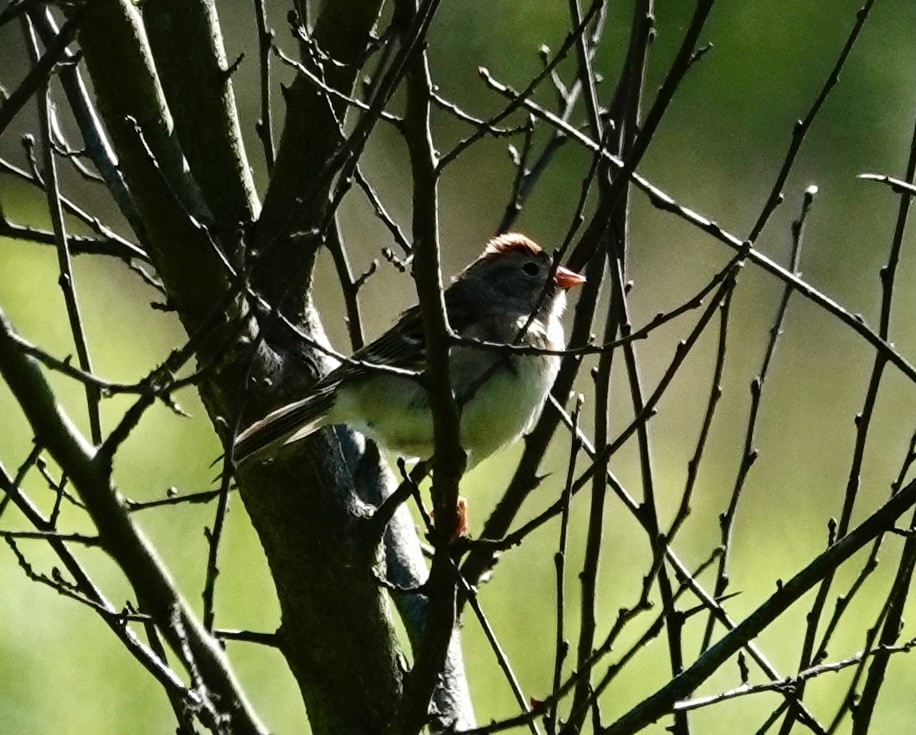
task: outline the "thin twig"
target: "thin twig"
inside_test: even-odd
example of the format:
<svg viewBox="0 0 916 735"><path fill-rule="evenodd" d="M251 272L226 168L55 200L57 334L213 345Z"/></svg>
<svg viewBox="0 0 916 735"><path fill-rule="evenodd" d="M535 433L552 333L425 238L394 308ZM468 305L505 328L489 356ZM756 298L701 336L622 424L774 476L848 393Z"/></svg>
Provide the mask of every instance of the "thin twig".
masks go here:
<svg viewBox="0 0 916 735"><path fill-rule="evenodd" d="M718 403L722 394L722 383L727 345L727 337L733 292L729 290L726 294L720 309L720 325L715 362L709 395L703 420L694 452L687 465L687 476L679 507L666 535L669 543L671 543L690 513L690 505L701 462Z"/></svg>
<svg viewBox="0 0 916 735"><path fill-rule="evenodd" d="M49 211L57 245L58 265L60 272L58 283L63 293L67 313L80 367L86 373L92 374L92 365L76 289L66 227L61 202L56 160L51 139L51 109L50 92L45 78L37 95L39 119L41 134L45 187ZM100 409L101 393L96 386L85 384L85 389L91 439L97 446L102 440ZM33 65L38 65L38 42L33 25L28 18L24 22L30 56ZM75 25L69 29L72 34Z"/></svg>
<svg viewBox="0 0 916 735"><path fill-rule="evenodd" d="M606 0L593 0L592 5L583 17L581 23L569 32L555 55L529 83L523 92L514 99L500 112L493 116L470 135L460 141L449 151L440 158L438 165L440 171L457 158L469 147L488 134L489 130L498 124L521 107L523 103L552 72L567 55L576 43L580 35L586 31L588 25L604 6ZM478 72L481 77L485 79L489 76L489 71L483 67L479 67Z"/></svg>
<svg viewBox="0 0 916 735"><path fill-rule="evenodd" d="M916 638L901 645L884 647L871 650L865 650L847 658L810 667L791 677L754 685L746 684L734 689L707 696L675 703L675 709L684 711L697 709L740 697L767 692L778 692L795 691L799 682L810 680L827 673L835 673L851 666L857 665L871 657L882 653L889 655L896 653L906 653L916 647Z"/></svg>
<svg viewBox="0 0 916 735"><path fill-rule="evenodd" d="M869 343L910 380L916 382L916 368L889 343L868 326L861 315L854 314L801 278L789 272L769 257L756 249L749 248L746 256L749 261L790 285L802 295L852 329ZM683 206L640 174L633 172L629 175L637 187L647 195L651 204L662 211L669 212L692 224L718 241L737 251L746 247L746 242L721 228L717 223L690 209ZM486 79L492 88L512 99L518 99L523 107L560 129L588 149L606 158L616 167L623 169L624 164L583 133L560 119L531 100L519 98L517 93L494 79L487 74Z"/></svg>
<svg viewBox="0 0 916 735"><path fill-rule="evenodd" d="M565 575L568 546L569 516L576 461L582 445L578 429L579 419L583 401L580 395L576 402L572 415L573 428L571 432L571 443L566 478L561 496L560 527L557 551L554 556L556 580L556 626L552 692L558 691L561 683L563 664L568 653L569 644L565 637ZM557 702L553 702L548 708L545 718L545 724L550 735L557 733Z"/></svg>
<svg viewBox="0 0 916 735"><path fill-rule="evenodd" d="M866 518L860 525L827 549L781 586L743 621L700 656L696 661L654 693L647 697L609 726L601 731L600 735L632 735L662 716L672 711L676 703L686 697L716 671L746 643L754 638L790 606L841 565L866 544L892 527L897 518L916 503L916 479Z"/></svg>
<svg viewBox="0 0 916 735"><path fill-rule="evenodd" d="M783 290L765 349L760 370L750 385L751 401L746 427L743 451L738 471L726 509L719 517L722 554L719 559L713 595L720 597L725 594L728 581L728 569L731 558L732 540L739 502L750 470L759 455L755 444L759 412L764 389L779 339L782 334L792 290L788 285ZM792 247L789 259L789 270L798 274L805 224L817 191L817 187L809 187L804 193L800 215L792 224ZM714 616L709 616L701 644L701 651L708 647L713 634Z"/></svg>
<svg viewBox="0 0 916 735"><path fill-rule="evenodd" d="M76 583L76 588L80 594L77 601L87 604L98 614L109 628L125 645L126 650L160 683L168 694L177 698L206 721L206 713L202 708L203 702L197 695L186 688L178 675L168 667L164 657L155 653L142 643L132 629L124 624L131 616L115 609L91 580L85 571L64 543L58 539L51 538L47 541ZM36 528L50 530L47 520L0 465L0 487L4 490L6 498L11 498L19 510ZM58 584L52 584L53 588L62 594L68 594Z"/></svg>
<svg viewBox="0 0 916 735"><path fill-rule="evenodd" d="M913 199L909 192L901 192L894 232L887 263L880 271L882 291L880 325L880 335L889 340L894 295L904 235ZM881 645L889 645L897 640L916 559L916 543L910 538L906 541L892 589L888 596L889 613L882 630L880 641ZM864 446L885 361L885 356L876 353L864 406L857 419L857 432L844 509L851 508L864 453ZM859 709L854 714L853 735L862 735L868 731L878 694L883 683L888 663L888 656L876 656L867 676ZM911 187L916 177L916 120L914 125L906 170L906 181ZM898 479L898 483L902 481L902 474Z"/></svg>
<svg viewBox="0 0 916 735"><path fill-rule="evenodd" d="M137 208L135 199L131 196L114 152L84 83L78 67L79 55L65 50L60 67L59 78L71 112L79 128L88 155L123 215L140 241L145 243L147 239L146 228ZM46 6L28 14L47 48L59 34L57 24L50 8Z"/></svg>
<svg viewBox="0 0 916 735"><path fill-rule="evenodd" d="M497 662L505 678L509 684L516 702L524 715L531 713L531 704L526 697L506 655L501 646L484 612L479 603L475 589L459 576L458 578L464 594L482 629L490 647L496 656ZM542 735L533 718L526 723L531 735Z"/></svg>
<svg viewBox="0 0 916 735"><path fill-rule="evenodd" d="M916 196L916 186L912 183L893 177L885 175L865 173L858 176L859 179L881 183L887 185L896 193L911 196Z"/></svg>
<svg viewBox="0 0 916 735"><path fill-rule="evenodd" d="M839 80L840 73L876 0L866 0L865 4L857 11L855 23L832 69L819 93L804 119L796 121L792 134L792 138L781 168L765 203L748 237L751 242L756 242L773 211L783 200L782 189L790 173L802 144L807 133L820 111L830 92Z"/></svg>
<svg viewBox="0 0 916 735"><path fill-rule="evenodd" d="M259 83L261 106L259 119L256 124L256 131L261 142L268 172L272 171L275 161L275 149L273 137L272 107L271 100L272 94L270 60L274 37L274 31L267 26L266 13L266 0L253 0L255 18L259 52Z"/></svg>
<svg viewBox="0 0 916 735"><path fill-rule="evenodd" d="M15 116L32 97L41 98L56 64L64 57L67 47L75 36L77 28L86 10L86 5L77 8L51 43L47 47L44 53L39 56L35 37L26 40L30 55L31 66L26 76L13 92L3 97L0 106L0 135L4 131Z"/></svg>

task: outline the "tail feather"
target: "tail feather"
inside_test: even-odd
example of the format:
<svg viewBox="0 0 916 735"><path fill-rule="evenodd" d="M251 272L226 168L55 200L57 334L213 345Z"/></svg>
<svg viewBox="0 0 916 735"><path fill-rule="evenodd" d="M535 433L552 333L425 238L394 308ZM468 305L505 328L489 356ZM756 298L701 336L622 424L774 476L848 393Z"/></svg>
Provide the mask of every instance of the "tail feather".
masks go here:
<svg viewBox="0 0 916 735"><path fill-rule="evenodd" d="M256 453L278 443L286 443L303 438L319 428L334 402L334 390L326 390L309 396L299 401L280 407L263 418L255 422L237 436L233 446L233 459L238 464Z"/></svg>

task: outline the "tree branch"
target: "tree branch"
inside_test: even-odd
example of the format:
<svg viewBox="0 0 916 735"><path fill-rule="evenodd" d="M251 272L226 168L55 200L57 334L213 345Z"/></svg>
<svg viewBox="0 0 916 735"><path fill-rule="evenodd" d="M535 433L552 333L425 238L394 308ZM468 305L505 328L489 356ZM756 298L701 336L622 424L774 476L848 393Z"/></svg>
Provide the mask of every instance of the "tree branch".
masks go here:
<svg viewBox="0 0 916 735"><path fill-rule="evenodd" d="M47 449L71 480L97 527L102 548L116 561L133 587L145 609L155 620L173 649L180 653L185 645L218 709L229 719L235 732L260 735L266 731L250 708L217 642L206 633L177 591L175 585L149 543L132 521L120 495L111 483L106 469L95 461L93 449L78 432L60 408L35 362L21 353L12 337L13 329L5 315L0 311L0 371L26 415L39 442ZM176 629L175 620L181 623L181 630Z"/></svg>

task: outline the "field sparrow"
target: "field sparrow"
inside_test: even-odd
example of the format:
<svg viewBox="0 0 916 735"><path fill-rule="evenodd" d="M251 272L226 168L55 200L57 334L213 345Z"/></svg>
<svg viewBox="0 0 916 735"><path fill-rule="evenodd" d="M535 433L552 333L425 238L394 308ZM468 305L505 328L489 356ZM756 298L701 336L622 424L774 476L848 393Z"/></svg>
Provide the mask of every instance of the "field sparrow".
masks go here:
<svg viewBox="0 0 916 735"><path fill-rule="evenodd" d="M272 445L299 440L325 425L346 424L402 456L428 458L433 454L433 421L423 380L425 345L419 306L406 310L394 327L317 382L306 397L275 410L243 431L235 440L233 455L237 463ZM520 234L503 234L491 240L481 256L462 271L443 294L449 323L459 337L495 343L524 345L557 351L566 347L561 318L566 302L566 289L584 282L584 277L564 267L553 269L551 257L532 241ZM460 409L460 438L470 466L521 437L535 422L558 371L560 357L546 354L524 354L461 342L450 348L451 385Z"/></svg>

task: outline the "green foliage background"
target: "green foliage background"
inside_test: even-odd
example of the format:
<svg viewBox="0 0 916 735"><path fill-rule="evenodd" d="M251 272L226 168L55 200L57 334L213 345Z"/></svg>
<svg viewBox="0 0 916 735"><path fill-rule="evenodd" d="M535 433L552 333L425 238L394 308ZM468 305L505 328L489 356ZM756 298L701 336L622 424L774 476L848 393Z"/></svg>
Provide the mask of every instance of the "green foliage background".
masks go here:
<svg viewBox="0 0 916 735"><path fill-rule="evenodd" d="M702 37L715 45L688 75L639 170L673 197L741 237L748 233L774 180L796 121L810 108L845 40L861 0L721 0ZM786 197L757 246L784 263L805 186L820 186L802 254L804 278L876 326L880 267L886 262L898 200L887 188L855 178L864 171L902 175L908 153L916 109L916 7L910 0L878 0L841 78L807 140L785 189ZM860 410L873 355L863 340L796 295L763 404L758 439L760 456L747 485L736 530L729 609L739 620L825 546L827 519L839 513L854 436L853 416ZM165 697L92 612L27 579L5 544L0 547L0 734L167 733L174 727ZM429 41L433 74L441 93L482 118L505 104L478 79L477 66L485 66L499 79L520 89L539 68L538 45L559 46L568 27L567 2L443 2ZM749 266L736 294L723 396L690 518L675 547L691 567L703 560L718 542L717 515L727 501L740 458L751 381L759 366L781 285ZM147 306L156 295L120 264L82 256L77 262L76 278L97 373L113 380L137 380L183 339L175 319ZM553 650L553 560L558 526L549 524L523 547L507 553L480 598L527 693L537 698L550 690ZM634 194L631 255L633 322L639 325L694 293L731 252ZM197 398L188 390L178 398L194 418L184 421L157 405L118 454L116 473L122 492L138 501L159 498L172 486L184 493L210 488L218 444ZM475 255L502 217L514 171L504 140L485 140L447 171L441 190L445 268L452 273ZM60 357L73 351L57 280L56 258L51 248L0 239L0 303L22 335ZM714 343L710 332L662 402L651 424L659 496L669 519L678 501L708 390ZM219 627L273 630L279 616L263 555L240 502L234 500L223 546L217 611ZM383 261L363 293L368 335L378 335L414 297L411 283L382 260L379 251L392 243L360 196L351 196L342 210L344 231L357 271ZM903 458L916 416L915 389L890 368L883 383L864 470L858 518L882 502ZM139 518L190 599L199 605L206 560L205 526L212 522L212 508L185 506L144 512ZM297 690L278 653L237 642L229 652L256 708L274 733L302 732L308 726ZM539 184L516 226L550 248L558 244L569 225L588 158L568 143ZM648 561L646 539L613 499L608 508L600 619L607 628L619 608L635 602ZM253 24L248 1L218 2L230 57L247 52L234 81L258 182L265 181L253 128L258 106ZM465 618L465 649L475 705L482 721L514 712L513 700L475 621ZM393 130L379 128L363 164L398 221L409 222L409 194L404 149ZM829 651L832 659L857 652L875 613L868 599L882 599L902 541L888 539L881 562ZM667 678L667 657L660 641L618 679L602 702L605 718L623 711ZM902 655L893 660L873 731L901 732L916 719L911 693L916 685L916 663ZM650 104L692 12L692 2L659 3L646 97ZM892 342L912 361L916 355L916 259L911 225L899 274ZM766 694L696 714L696 732L752 732L778 700ZM483 464L464 481L474 529L479 529L512 467L510 451ZM12 472L30 451L30 431L5 386L0 385L0 462ZM797 664L807 600L759 640L778 670L789 675ZM601 97L609 97L629 26L628 3L615 4L596 67L605 76ZM654 386L688 327L678 321L639 345L645 385ZM41 194L0 175L0 202L12 220L43 226ZM348 340L331 267L323 262L317 290L334 345L346 350ZM82 550L80 557L117 606L132 597L125 582L101 552ZM587 506L584 494L575 502L568 602L571 618L577 611L576 563L584 536ZM829 718L848 672L813 683L811 708ZM74 421L86 429L80 388L53 374L49 377ZM434 131L443 152L469 129L440 113ZM616 455L612 468L638 495L633 449ZM17 28L0 29L2 54L25 69ZM34 569L48 573L54 561L39 542L21 542ZM559 481L547 481L531 501L530 515L553 501ZM75 198L107 217L112 212L100 189ZM707 682L706 694L739 684L735 667ZM623 427L630 412L620 390L612 408L612 426ZM51 495L32 472L25 488L48 509ZM104 405L109 429L129 403L111 398ZM705 619L686 627L687 652L694 655ZM562 478L567 445L558 440L551 469ZM7 131L3 155L22 161L15 137ZM93 530L72 507L65 512L74 530ZM834 589L843 591L858 570L855 558ZM287 47L282 8L275 8L274 27ZM21 527L15 511L6 511L3 528ZM638 621L621 644L634 640L647 622ZM544 87L538 99L551 104L552 91Z"/></svg>

